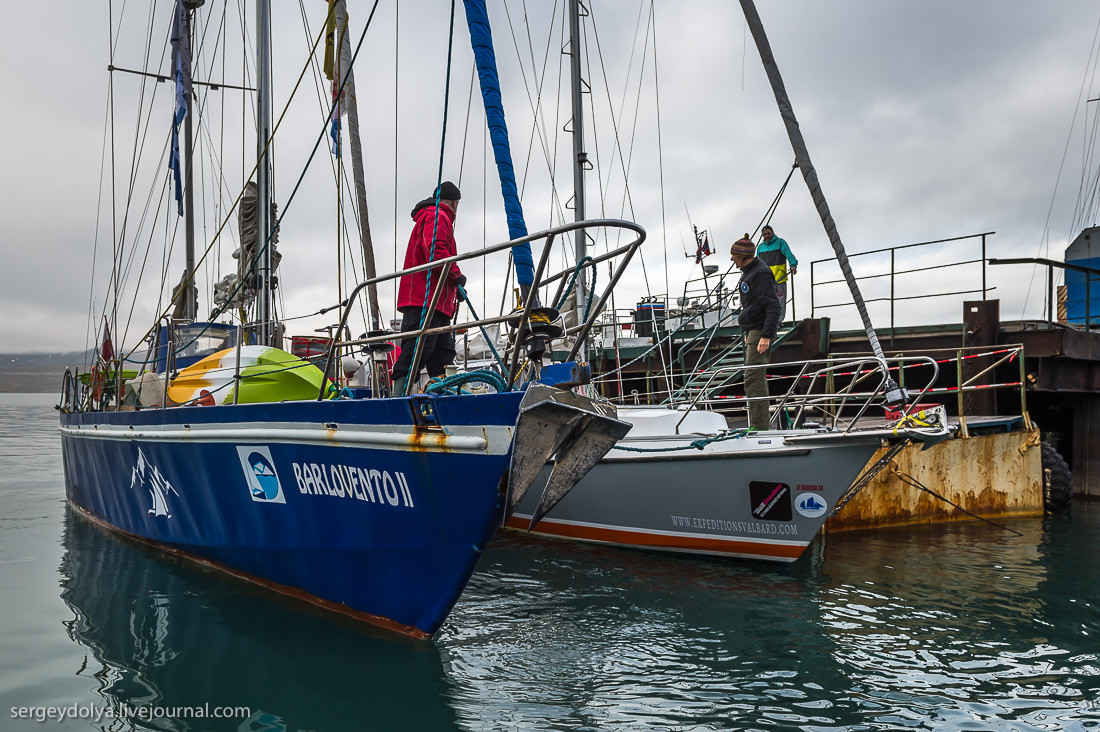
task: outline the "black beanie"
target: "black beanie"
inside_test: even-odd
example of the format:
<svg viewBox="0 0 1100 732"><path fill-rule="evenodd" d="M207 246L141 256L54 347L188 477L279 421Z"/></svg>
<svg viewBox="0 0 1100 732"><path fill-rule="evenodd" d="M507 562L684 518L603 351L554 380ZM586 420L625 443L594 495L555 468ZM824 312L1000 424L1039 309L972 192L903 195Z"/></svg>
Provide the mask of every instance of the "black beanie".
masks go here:
<svg viewBox="0 0 1100 732"><path fill-rule="evenodd" d="M440 200L450 200L459 201L461 196L459 188L453 183L449 181L444 181L437 188L433 197L437 195Z"/></svg>

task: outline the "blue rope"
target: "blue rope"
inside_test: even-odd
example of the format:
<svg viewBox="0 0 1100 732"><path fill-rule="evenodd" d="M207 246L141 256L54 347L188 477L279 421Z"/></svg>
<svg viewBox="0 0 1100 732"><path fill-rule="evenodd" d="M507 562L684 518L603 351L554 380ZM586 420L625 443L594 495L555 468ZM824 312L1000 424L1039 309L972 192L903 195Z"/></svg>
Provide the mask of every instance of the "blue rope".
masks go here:
<svg viewBox="0 0 1100 732"><path fill-rule="evenodd" d="M562 297L555 307L556 310L561 310L572 291L578 278L581 267L592 260L592 256L586 256L579 261L575 267L568 285L563 293Z"/></svg>
<svg viewBox="0 0 1100 732"><path fill-rule="evenodd" d="M707 438L703 438L696 440L685 446L654 448L629 447L620 445L616 445L614 449L632 452L649 453L670 452L691 449L703 450L709 444L722 441L744 437L750 430L741 430L737 432Z"/></svg>
<svg viewBox="0 0 1100 732"><path fill-rule="evenodd" d="M582 322L587 322L590 312L597 281L598 271L594 266L592 269L592 280L589 286L589 290L585 308L584 317Z"/></svg>
<svg viewBox="0 0 1100 732"><path fill-rule="evenodd" d="M437 381L432 381L425 387L424 392L433 394L454 395L462 394L462 386L467 383L484 383L494 387L499 394L508 390L507 385L503 377L495 372L485 369L481 369L444 378Z"/></svg>
<svg viewBox="0 0 1100 732"><path fill-rule="evenodd" d="M571 279L560 300L554 309L560 311L565 304L576 283L580 271L583 266L592 261L592 256L585 256L578 262L573 271ZM583 317L581 322L586 322L589 316L596 286L598 271L595 267L592 267L592 281L589 288Z"/></svg>

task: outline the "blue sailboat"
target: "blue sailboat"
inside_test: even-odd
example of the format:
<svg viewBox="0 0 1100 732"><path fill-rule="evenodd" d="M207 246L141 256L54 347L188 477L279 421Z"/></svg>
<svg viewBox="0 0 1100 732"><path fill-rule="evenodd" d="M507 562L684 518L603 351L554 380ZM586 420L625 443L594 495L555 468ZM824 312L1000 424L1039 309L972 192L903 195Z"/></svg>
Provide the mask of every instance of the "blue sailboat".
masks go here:
<svg viewBox="0 0 1100 732"><path fill-rule="evenodd" d="M514 328L511 348L495 371L461 374L425 394L387 395L388 385L373 381L372 388L344 388L333 375L342 347L380 348L399 335L373 331L347 345L331 339L323 368L278 348L279 330L272 301L276 218L270 199L270 19L267 0L257 6L258 145L252 246L241 248L242 276L228 302L250 287L257 295L250 322L197 321L190 286L195 270L193 253L175 299L185 307L150 330L148 356L126 361L106 339L90 375L66 374L59 409L67 498L77 513L108 529L334 611L422 639L436 634L468 581L486 544L548 463L554 466L538 509L544 514L630 429L608 408L573 392L590 374L576 354L611 287L605 288L587 322L578 327L571 362L551 369L520 369L519 361L540 365L547 339L557 335L538 296L548 283L565 283L569 272L550 274L545 271L555 236L596 226L617 227L632 235L631 241L595 261L615 263L614 283L645 237L641 227L625 221L581 221L532 235L526 231L510 171L507 140L483 2L467 2L496 154L509 211L510 241L391 274L366 278L340 304L342 334L360 294L378 284L415 271L443 272L452 262L511 251L523 293L522 305L507 320ZM185 51L191 17L202 0L176 0L174 46ZM185 174L175 180L188 191L190 115L176 113L175 124L184 128ZM499 318L453 324L452 330L505 321ZM137 359L145 371L126 375L122 368ZM530 243L545 243L536 266ZM186 110L188 89L176 95ZM178 87L185 61L176 61ZM408 336L421 338L430 331L424 327Z"/></svg>

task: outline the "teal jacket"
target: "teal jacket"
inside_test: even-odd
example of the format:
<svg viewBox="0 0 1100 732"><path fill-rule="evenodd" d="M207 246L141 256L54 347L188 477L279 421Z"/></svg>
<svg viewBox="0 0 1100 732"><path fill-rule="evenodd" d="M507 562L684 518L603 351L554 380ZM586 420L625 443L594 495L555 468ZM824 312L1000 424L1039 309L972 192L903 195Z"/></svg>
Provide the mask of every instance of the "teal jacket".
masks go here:
<svg viewBox="0 0 1100 732"><path fill-rule="evenodd" d="M788 261L791 268L796 268L798 263L795 257L784 239L773 236L770 242L762 240L757 246L756 256L771 268L777 283L784 283L787 279L787 267Z"/></svg>

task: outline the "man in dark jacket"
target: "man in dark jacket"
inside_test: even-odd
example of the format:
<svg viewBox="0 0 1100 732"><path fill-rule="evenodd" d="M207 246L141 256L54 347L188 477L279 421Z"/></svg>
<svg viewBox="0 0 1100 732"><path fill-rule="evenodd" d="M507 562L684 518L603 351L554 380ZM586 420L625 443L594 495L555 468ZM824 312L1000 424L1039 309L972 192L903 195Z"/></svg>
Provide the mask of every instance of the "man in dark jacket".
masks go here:
<svg viewBox="0 0 1100 732"><path fill-rule="evenodd" d="M467 280L455 262L446 267L402 276L399 283L397 307L402 314L401 332L417 331L422 327L440 328L449 324L457 309L458 286L464 286ZM417 204L411 214L415 223L408 244L403 268L407 269L455 255L457 251L454 235L454 224L461 192L451 181L442 183L431 197ZM414 368L411 363L416 347L416 337L401 339L400 353L391 373L394 395L403 397L409 377L416 381L422 364L431 377L444 377L446 365L453 363L456 355L453 332L425 336L420 362ZM422 314L441 276L444 278L442 290L429 319Z"/></svg>
<svg viewBox="0 0 1100 732"><path fill-rule="evenodd" d="M745 394L749 400L749 424L751 429L764 430L770 427L768 395L764 365L770 362L770 345L776 334L781 316L781 305L776 292L775 279L771 269L755 256L757 249L748 234L731 246L731 258L742 274L739 286L741 310L737 320L745 339L745 367L759 366L761 368L747 368L744 380Z"/></svg>

